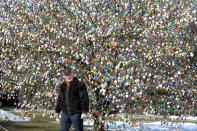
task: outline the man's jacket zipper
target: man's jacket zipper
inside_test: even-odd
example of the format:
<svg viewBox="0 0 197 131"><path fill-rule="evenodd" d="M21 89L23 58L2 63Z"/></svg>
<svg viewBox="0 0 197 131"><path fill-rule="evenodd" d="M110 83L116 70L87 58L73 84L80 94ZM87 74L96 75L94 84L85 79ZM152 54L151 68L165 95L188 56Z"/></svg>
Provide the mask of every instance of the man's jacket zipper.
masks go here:
<svg viewBox="0 0 197 131"><path fill-rule="evenodd" d="M69 90L70 90L67 86L66 93L66 100L67 110L68 114L71 114L70 109L69 96Z"/></svg>

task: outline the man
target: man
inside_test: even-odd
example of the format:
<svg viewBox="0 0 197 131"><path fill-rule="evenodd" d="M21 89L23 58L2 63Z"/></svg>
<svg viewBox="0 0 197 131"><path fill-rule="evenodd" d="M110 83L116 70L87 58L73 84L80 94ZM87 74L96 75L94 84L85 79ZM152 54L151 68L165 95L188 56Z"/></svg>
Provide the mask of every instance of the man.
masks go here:
<svg viewBox="0 0 197 131"><path fill-rule="evenodd" d="M80 81L75 77L73 72L71 68L67 67L65 67L63 73L64 82L60 85L60 88L59 92L56 106L55 111L56 112L55 116L56 118L61 111L62 111L62 114L60 131L68 131L72 123L73 123L74 127L76 131L83 131L83 119L86 118L86 115L89 109L89 100L86 86L85 85L85 84Z"/></svg>

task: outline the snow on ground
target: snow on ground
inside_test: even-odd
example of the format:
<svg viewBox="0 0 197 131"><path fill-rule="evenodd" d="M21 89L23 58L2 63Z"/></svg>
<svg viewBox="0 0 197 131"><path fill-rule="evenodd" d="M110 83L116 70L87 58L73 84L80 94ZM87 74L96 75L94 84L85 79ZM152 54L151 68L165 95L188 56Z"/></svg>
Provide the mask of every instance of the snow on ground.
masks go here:
<svg viewBox="0 0 197 131"><path fill-rule="evenodd" d="M131 124L125 123L125 125L123 128L123 123L125 122L121 121L118 121L117 120L116 125L108 125L108 129L106 124L105 127L106 131L197 131L197 124L195 123L180 123L182 122L177 123L169 122L169 123L165 125L161 125L161 122L159 121L147 123L140 122L142 123L136 123L135 126L131 126ZM85 120L84 123L85 126L88 126L92 125L93 127L93 122L89 121L90 120ZM89 127L90 130L93 128Z"/></svg>
<svg viewBox="0 0 197 131"><path fill-rule="evenodd" d="M174 122L165 122L165 124L164 125L164 121L160 121L150 122L138 122L133 125L131 124L133 123L126 123L122 121L116 121L115 124L110 123L105 125L105 129L108 131L197 131L197 125L196 123L192 123ZM93 126L93 122L89 120L84 120L84 125L87 126ZM177 116L175 116L173 117L177 119ZM195 120L197 119L195 118L191 118ZM186 118L187 120L190 118Z"/></svg>
<svg viewBox="0 0 197 131"><path fill-rule="evenodd" d="M115 123L107 123L105 126L106 131L197 131L197 125L196 123L192 123L174 122L170 122L158 121L147 123L149 122L136 122L136 123L132 125L132 123L126 123L123 121L115 121ZM21 118L6 111L0 110L0 120L13 121L30 121L30 118ZM84 126L88 127L85 129L93 130L93 121L87 120L89 119L84 119ZM189 119L193 120L197 120L197 118L195 117L188 117L185 119L189 120ZM171 118L177 119L177 116L172 116ZM57 124L57 121L53 121L56 122Z"/></svg>
<svg viewBox="0 0 197 131"><path fill-rule="evenodd" d="M0 120L11 121L17 121L15 122L20 121L30 121L30 118L24 117L22 118L18 116L12 114L6 111L0 110Z"/></svg>

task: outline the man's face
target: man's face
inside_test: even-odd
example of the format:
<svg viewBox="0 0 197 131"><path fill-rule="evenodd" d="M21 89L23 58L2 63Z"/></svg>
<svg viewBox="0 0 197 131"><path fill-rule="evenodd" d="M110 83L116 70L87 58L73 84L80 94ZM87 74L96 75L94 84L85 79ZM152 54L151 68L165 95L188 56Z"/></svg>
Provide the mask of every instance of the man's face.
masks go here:
<svg viewBox="0 0 197 131"><path fill-rule="evenodd" d="M71 82L73 80L74 76L74 74L72 73L68 75L65 75L64 73L63 77L67 82Z"/></svg>

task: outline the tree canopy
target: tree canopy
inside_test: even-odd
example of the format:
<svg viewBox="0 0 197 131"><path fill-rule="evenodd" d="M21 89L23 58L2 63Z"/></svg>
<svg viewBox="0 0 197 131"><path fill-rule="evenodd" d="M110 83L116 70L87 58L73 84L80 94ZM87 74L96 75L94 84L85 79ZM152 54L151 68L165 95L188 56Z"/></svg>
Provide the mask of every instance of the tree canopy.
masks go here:
<svg viewBox="0 0 197 131"><path fill-rule="evenodd" d="M94 0L4 0L0 2L0 49L1 89L10 92L15 89L20 90L21 103L21 107L53 109L54 103L57 96L57 91L62 79L62 65L69 65L74 69L77 76L86 83L91 99L91 110L92 118L105 121L109 120L107 116L118 112L132 114L136 112L158 114L173 114L196 115L197 110L196 91L196 61L197 52L196 43L196 11L194 0L188 0L186 1L178 0Z"/></svg>

